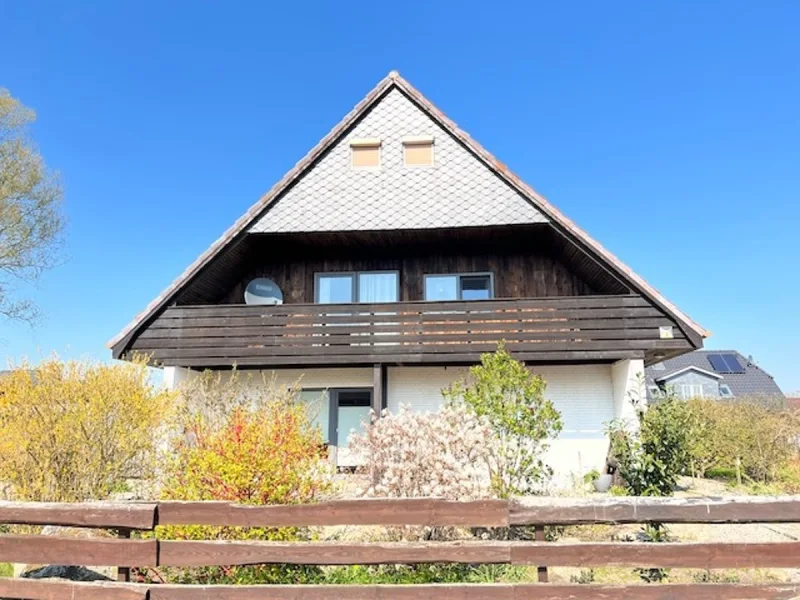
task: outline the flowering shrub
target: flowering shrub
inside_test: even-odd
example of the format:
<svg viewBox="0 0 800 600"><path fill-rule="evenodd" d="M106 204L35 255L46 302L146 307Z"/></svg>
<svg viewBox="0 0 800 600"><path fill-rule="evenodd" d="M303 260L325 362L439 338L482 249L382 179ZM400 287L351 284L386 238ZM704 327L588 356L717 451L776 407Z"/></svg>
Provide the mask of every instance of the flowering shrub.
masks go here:
<svg viewBox="0 0 800 600"><path fill-rule="evenodd" d="M111 365L53 359L45 361L35 367L24 364L0 378L0 481L7 485L13 498L21 500L70 502L107 498L113 491L123 488L128 478L146 478L153 475L159 434L169 420L175 405L175 394L157 388L151 384L145 359L138 358L131 362Z"/></svg>
<svg viewBox="0 0 800 600"><path fill-rule="evenodd" d="M168 464L161 496L167 500L215 500L257 505L306 503L317 501L331 490L330 467L320 448L322 441L319 430L311 426L305 407L292 401L292 392L271 387L252 386L217 376L206 375L184 389L187 407L183 432L174 441L172 458ZM319 570L264 565L252 567L228 567L195 569L167 572L168 579L200 583L297 582L313 580ZM303 532L295 528L263 528L171 526L158 528L157 535L161 539L252 540L295 540L303 537ZM205 409L213 405L212 398L217 398L231 410L227 413ZM237 385L245 387L241 397L233 393Z"/></svg>
<svg viewBox="0 0 800 600"><path fill-rule="evenodd" d="M196 417L187 426L185 435L176 444L174 458L170 466L162 495L166 499L195 500L221 500L249 504L282 504L314 502L329 489L324 475L327 466L320 452L321 438L318 431L310 426L303 407L277 401L253 410L248 410L240 407L233 410L220 428L216 428L200 417Z"/></svg>
<svg viewBox="0 0 800 600"><path fill-rule="evenodd" d="M461 406L452 403L436 413L418 413L405 406L396 414L386 413L381 419L375 419L365 433L353 435L350 442L350 450L362 460L372 485L367 491L369 495L383 497L411 497L432 496L458 500L483 498L491 495L489 474L487 466L494 442L492 432L486 419L469 413Z"/></svg>

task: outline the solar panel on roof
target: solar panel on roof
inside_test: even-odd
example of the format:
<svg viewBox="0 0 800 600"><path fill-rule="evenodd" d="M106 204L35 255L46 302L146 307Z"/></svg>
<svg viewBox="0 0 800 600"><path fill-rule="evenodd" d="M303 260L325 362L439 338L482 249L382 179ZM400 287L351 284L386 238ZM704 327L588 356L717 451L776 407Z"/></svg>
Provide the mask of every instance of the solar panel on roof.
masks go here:
<svg viewBox="0 0 800 600"><path fill-rule="evenodd" d="M728 372L733 373L743 373L746 372L738 360L737 356L733 354L722 354L722 358L725 362L728 368Z"/></svg>
<svg viewBox="0 0 800 600"><path fill-rule="evenodd" d="M723 360L722 355L716 354L708 355L708 359L711 365L715 371L723 373L727 372L728 368L726 362Z"/></svg>
<svg viewBox="0 0 800 600"><path fill-rule="evenodd" d="M745 371L735 354L727 353L725 354L714 354L708 355L709 361L716 372L723 373L744 373Z"/></svg>

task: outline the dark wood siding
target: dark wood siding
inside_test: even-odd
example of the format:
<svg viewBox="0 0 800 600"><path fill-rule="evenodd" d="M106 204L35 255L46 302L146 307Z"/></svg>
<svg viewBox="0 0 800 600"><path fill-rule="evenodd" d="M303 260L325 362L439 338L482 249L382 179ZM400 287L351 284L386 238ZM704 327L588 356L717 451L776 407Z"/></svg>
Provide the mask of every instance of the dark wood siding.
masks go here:
<svg viewBox="0 0 800 600"><path fill-rule="evenodd" d="M493 272L495 280L495 296L499 298L529 298L607 294L625 294L631 292L601 267L574 252L567 252L560 237L548 226L540 226L484 228L473 230L448 230L277 235L250 235L203 273L176 299L179 305L243 303L244 288L253 277L264 276L273 279L283 291L286 303L310 303L314 301L314 274L320 272L384 270L396 270L401 274L401 301L423 300L423 275L434 273Z"/></svg>
<svg viewBox="0 0 800 600"><path fill-rule="evenodd" d="M283 291L285 303L314 303L314 273L331 272L394 270L400 273L400 301L415 301L424 299L424 274L486 272L494 273L495 296L499 298L512 298L589 295L593 293L592 289L558 262L546 256L484 254L480 255L439 255L405 258L334 257L274 262L266 261L252 267L220 300L220 304L236 304L243 303L244 288L251 279L258 276L264 276L273 279Z"/></svg>

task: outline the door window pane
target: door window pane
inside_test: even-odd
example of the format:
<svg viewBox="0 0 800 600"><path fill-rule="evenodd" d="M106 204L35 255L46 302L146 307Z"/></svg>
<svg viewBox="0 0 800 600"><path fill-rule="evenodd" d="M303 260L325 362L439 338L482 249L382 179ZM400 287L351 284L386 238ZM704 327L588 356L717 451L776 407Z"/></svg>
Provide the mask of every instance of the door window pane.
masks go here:
<svg viewBox="0 0 800 600"><path fill-rule="evenodd" d="M371 390L356 390L352 391L337 391L338 416L337 447L347 446L350 435L354 432L363 433L365 424L369 424L371 404Z"/></svg>
<svg viewBox="0 0 800 600"><path fill-rule="evenodd" d="M373 273L365 272L358 275L358 302L365 303L394 302L398 301L398 273L394 272L386 273Z"/></svg>
<svg viewBox="0 0 800 600"><path fill-rule="evenodd" d="M482 275L478 276L461 276L461 299L466 300L484 300L492 298L491 281L490 275Z"/></svg>
<svg viewBox="0 0 800 600"><path fill-rule="evenodd" d="M305 407L307 412L308 418L312 425L318 427L321 431L324 443L329 443L330 431L330 405L328 392L318 390L314 391L310 390L304 390L299 393L299 400Z"/></svg>
<svg viewBox="0 0 800 600"><path fill-rule="evenodd" d="M317 302L322 304L343 303L350 303L354 302L353 293L353 274L337 275L329 275L327 274L318 276L317 285Z"/></svg>
<svg viewBox="0 0 800 600"><path fill-rule="evenodd" d="M435 276L429 276L425 277L425 299L429 301L437 301L458 300L458 276L454 275L437 275Z"/></svg>

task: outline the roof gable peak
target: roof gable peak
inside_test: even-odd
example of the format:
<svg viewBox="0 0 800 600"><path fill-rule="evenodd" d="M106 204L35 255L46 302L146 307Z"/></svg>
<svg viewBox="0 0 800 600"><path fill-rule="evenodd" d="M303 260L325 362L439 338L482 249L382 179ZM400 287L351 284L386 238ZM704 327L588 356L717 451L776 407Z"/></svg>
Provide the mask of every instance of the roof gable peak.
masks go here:
<svg viewBox="0 0 800 600"><path fill-rule="evenodd" d="M399 89L446 131L524 198L558 230L595 259L623 279L665 311L674 315L685 333L698 344L710 333L693 321L621 261L581 229L462 130L396 71L392 70L324 137L287 173L155 299L107 344L115 348L134 335L139 328L154 317L224 249L246 235L250 226L263 215L283 192L298 181L309 168L356 122L393 88Z"/></svg>

